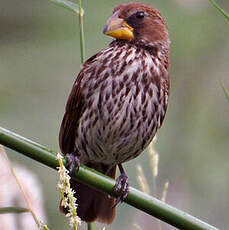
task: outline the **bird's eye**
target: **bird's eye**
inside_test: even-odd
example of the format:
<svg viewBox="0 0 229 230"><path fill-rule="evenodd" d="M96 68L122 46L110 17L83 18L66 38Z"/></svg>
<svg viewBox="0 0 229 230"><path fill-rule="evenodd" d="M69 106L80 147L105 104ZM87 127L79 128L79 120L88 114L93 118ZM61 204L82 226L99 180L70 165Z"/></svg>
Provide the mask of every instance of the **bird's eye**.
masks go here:
<svg viewBox="0 0 229 230"><path fill-rule="evenodd" d="M145 14L143 11L138 11L136 14L136 18L140 19L144 18Z"/></svg>

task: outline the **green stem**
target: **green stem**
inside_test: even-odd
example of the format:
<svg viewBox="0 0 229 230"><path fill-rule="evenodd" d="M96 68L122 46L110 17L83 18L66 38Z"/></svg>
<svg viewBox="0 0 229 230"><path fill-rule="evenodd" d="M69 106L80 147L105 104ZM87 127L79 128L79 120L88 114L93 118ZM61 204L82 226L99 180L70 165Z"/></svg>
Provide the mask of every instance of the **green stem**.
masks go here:
<svg viewBox="0 0 229 230"><path fill-rule="evenodd" d="M4 214L15 213L19 213L30 212L30 210L26 208L18 207L1 207L0 210L0 214Z"/></svg>
<svg viewBox="0 0 229 230"><path fill-rule="evenodd" d="M83 17L82 4L81 0L78 0L79 12L78 17L79 15L79 23L80 37L80 41L81 57L81 63L83 63L85 59L85 47L84 32L83 21Z"/></svg>
<svg viewBox="0 0 229 230"><path fill-rule="evenodd" d="M80 41L81 57L81 63L83 63L85 59L85 44L84 35L83 20L82 5L82 1L80 0L78 0L79 12L78 16L79 18L79 25L80 37ZM92 223L88 223L88 230L96 230L96 228L94 224Z"/></svg>
<svg viewBox="0 0 229 230"><path fill-rule="evenodd" d="M73 2L66 0L48 0L50 1L55 4L55 5L60 6L66 9L70 10L78 15L79 19L79 23L80 39L81 58L81 63L83 63L85 59L85 41L84 36L83 19L84 11L82 7L82 1L80 0L78 0L78 5Z"/></svg>
<svg viewBox="0 0 229 230"><path fill-rule="evenodd" d="M94 223L88 223L88 230L96 230L96 227Z"/></svg>
<svg viewBox="0 0 229 230"><path fill-rule="evenodd" d="M143 211L179 229L186 230L216 230L218 229L194 217L169 205L134 188L130 187L129 190L128 196L125 201L127 203L134 207ZM56 154L46 148L35 143L17 135L5 129L0 127L0 143L10 148L52 168L55 169L58 167L58 163L56 159ZM73 173L73 177L79 180L100 191L102 191L116 197L121 193L117 192L114 192L113 189L116 181L94 170L82 165L77 173L75 170ZM66 164L66 160L64 158L63 162Z"/></svg>

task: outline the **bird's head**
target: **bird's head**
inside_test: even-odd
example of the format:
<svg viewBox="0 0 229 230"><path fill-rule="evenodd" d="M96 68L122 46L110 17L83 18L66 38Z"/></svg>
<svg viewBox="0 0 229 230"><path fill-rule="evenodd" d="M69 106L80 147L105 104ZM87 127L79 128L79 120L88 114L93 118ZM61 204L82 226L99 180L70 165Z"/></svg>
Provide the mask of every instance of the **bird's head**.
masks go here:
<svg viewBox="0 0 229 230"><path fill-rule="evenodd" d="M130 3L122 4L114 8L112 16L108 19L105 27L103 32L107 35L113 37L117 39L126 40L130 42L136 43L151 44L157 42L169 42L169 38L168 31L166 24L159 11L152 6L143 3L139 3L135 2L136 3Z"/></svg>

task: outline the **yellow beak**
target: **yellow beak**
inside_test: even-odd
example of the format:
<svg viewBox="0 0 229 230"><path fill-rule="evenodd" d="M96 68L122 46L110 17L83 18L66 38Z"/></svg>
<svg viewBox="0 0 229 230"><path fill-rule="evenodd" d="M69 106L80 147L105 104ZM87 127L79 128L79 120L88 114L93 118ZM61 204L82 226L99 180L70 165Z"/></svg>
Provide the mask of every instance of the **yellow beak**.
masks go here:
<svg viewBox="0 0 229 230"><path fill-rule="evenodd" d="M122 39L130 41L134 39L133 29L132 27L128 25L126 21L118 17L118 15L119 11L118 11L109 18L103 31L103 33L109 36L111 36L118 39Z"/></svg>

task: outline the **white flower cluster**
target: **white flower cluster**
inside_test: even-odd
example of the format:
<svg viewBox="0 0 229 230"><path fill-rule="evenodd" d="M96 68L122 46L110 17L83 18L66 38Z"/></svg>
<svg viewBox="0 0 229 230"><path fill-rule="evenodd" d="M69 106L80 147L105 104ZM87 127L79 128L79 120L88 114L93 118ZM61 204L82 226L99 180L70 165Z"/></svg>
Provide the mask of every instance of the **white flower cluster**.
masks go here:
<svg viewBox="0 0 229 230"><path fill-rule="evenodd" d="M80 219L77 215L77 209L76 198L74 197L74 193L75 193L71 187L70 186L70 177L68 174L69 172L65 167L62 160L63 158L61 154L59 153L57 154L57 158L59 165L58 169L59 177L59 181L57 186L59 189L61 195L62 201L61 205L68 210L68 213L66 215L69 219L69 224L72 228L73 226L75 230L77 230L78 223L79 224L81 224L81 220Z"/></svg>

